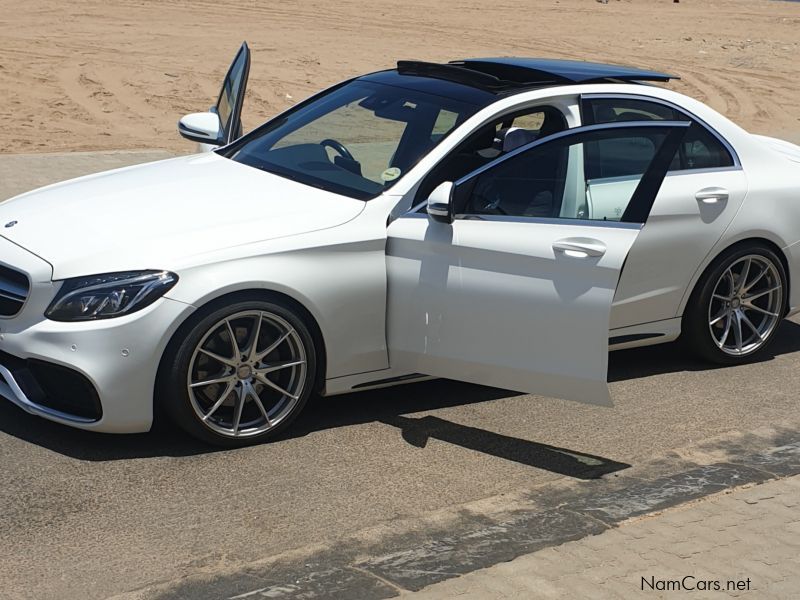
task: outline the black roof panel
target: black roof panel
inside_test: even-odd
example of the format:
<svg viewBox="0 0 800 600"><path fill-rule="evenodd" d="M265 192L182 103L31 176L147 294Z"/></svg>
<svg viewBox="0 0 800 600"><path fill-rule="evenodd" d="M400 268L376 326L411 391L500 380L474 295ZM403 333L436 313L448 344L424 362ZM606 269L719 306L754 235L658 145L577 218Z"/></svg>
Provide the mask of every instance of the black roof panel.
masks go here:
<svg viewBox="0 0 800 600"><path fill-rule="evenodd" d="M678 78L668 74L632 67L569 60L507 57L503 58L477 58L441 63L418 61L398 61L396 73L402 76L443 80L494 94L507 94L538 87L596 82L619 82L667 81Z"/></svg>
<svg viewBox="0 0 800 600"><path fill-rule="evenodd" d="M450 77L436 77L428 76L415 72L411 73L393 69L369 74L357 78L361 80L368 81L405 88L454 99L480 106L484 106L496 100L496 95L484 87L469 84Z"/></svg>
<svg viewBox="0 0 800 600"><path fill-rule="evenodd" d="M553 80L561 82L578 83L603 80L644 81L667 81L678 78L672 75L633 67L579 61L555 59L507 57L503 58L482 58L453 61L449 64L497 76L502 79L507 79L509 74L517 74L511 81L519 81L527 75L527 82L533 83L544 80Z"/></svg>

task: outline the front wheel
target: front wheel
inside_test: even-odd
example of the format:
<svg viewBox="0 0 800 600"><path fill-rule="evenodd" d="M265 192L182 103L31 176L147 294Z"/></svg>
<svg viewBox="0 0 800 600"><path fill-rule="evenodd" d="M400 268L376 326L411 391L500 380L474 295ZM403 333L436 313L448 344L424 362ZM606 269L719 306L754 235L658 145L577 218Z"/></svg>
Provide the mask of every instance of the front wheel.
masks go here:
<svg viewBox="0 0 800 600"><path fill-rule="evenodd" d="M719 257L700 279L685 311L682 328L682 337L692 350L702 358L720 364L736 364L752 360L766 349L786 311L787 283L785 270L779 257L768 247L754 243L748 243L737 247Z"/></svg>
<svg viewBox="0 0 800 600"><path fill-rule="evenodd" d="M316 354L313 339L303 320L285 306L260 300L238 302L199 313L185 331L184 337L167 350L159 384L161 400L176 423L193 436L221 446L234 447L265 441L289 425L301 411L312 391L316 367Z"/></svg>

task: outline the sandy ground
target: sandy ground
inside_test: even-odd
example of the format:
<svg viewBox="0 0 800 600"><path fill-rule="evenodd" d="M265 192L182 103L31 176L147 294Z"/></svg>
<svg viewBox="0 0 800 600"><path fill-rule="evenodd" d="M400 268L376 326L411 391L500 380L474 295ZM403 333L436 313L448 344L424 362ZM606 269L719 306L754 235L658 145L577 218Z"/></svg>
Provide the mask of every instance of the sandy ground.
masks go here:
<svg viewBox="0 0 800 600"><path fill-rule="evenodd" d="M703 99L750 130L800 140L800 3L757 0L610 0L607 5L591 0L461 0L457 2L337 0L261 1L253 0L0 0L0 120L3 124L1 153L158 147L183 152L190 148L175 132L175 122L182 114L206 109L215 98L220 79L240 42L246 38L253 51L250 88L246 105L245 126L253 126L323 86L355 74L392 66L399 57L438 60L487 55L518 55L574 58L633 64L675 72L684 78L674 88Z"/></svg>

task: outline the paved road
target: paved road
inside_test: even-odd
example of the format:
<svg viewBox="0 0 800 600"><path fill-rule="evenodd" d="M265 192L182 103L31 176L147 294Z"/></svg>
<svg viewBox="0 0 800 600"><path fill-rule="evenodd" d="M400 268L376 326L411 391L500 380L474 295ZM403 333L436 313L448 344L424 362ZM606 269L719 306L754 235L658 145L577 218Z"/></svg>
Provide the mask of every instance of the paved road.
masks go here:
<svg viewBox="0 0 800 600"><path fill-rule="evenodd" d="M173 155L165 151L155 150L135 151L78 152L68 153L0 155L0 201L35 188L82 175L171 157Z"/></svg>
<svg viewBox="0 0 800 600"><path fill-rule="evenodd" d="M610 372L615 408L592 407L442 380L312 402L290 435L276 443L235 451L213 451L169 429L133 436L108 436L75 431L26 415L9 404L0 403L0 598L100 598L193 573L226 568L310 544L328 542L369 526L382 525L390 532L393 522L565 477L583 477L636 464L692 442L730 430L754 428L796 418L800 380L800 324L789 321L782 325L771 356L760 363L736 368L708 369L687 360L675 345L612 354ZM70 165L68 157L44 159L53 178ZM8 179L0 176L0 199L4 194ZM33 162L26 172L41 172ZM7 158L0 156L0 174Z"/></svg>

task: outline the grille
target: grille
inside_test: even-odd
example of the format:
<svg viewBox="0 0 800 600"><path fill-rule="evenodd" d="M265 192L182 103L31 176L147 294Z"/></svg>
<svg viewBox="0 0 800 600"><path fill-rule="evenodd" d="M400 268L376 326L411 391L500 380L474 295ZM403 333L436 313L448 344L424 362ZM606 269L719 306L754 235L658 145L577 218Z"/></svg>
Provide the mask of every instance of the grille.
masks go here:
<svg viewBox="0 0 800 600"><path fill-rule="evenodd" d="M28 296L29 290L29 282L27 276L20 272L0 264L0 316L14 316L19 312Z"/></svg>

